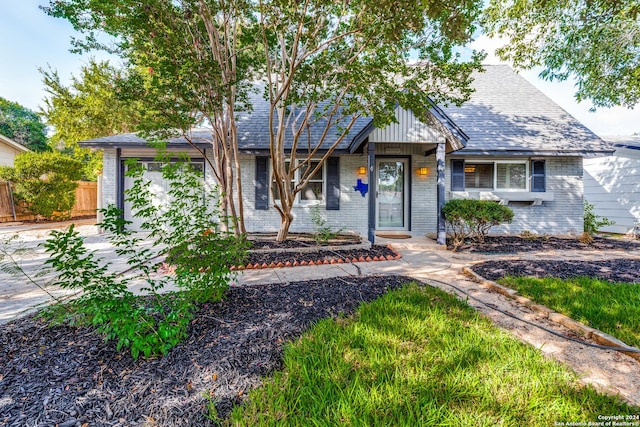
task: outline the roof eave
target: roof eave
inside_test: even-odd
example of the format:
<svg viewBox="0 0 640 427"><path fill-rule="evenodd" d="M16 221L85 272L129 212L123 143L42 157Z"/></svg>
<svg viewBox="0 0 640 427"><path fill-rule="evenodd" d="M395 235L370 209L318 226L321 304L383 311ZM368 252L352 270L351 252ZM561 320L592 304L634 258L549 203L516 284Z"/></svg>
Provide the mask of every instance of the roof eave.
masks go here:
<svg viewBox="0 0 640 427"><path fill-rule="evenodd" d="M9 138L1 134L0 135L0 140L11 147L17 150L22 152L26 152L31 151L28 147L25 146L16 142Z"/></svg>
<svg viewBox="0 0 640 427"><path fill-rule="evenodd" d="M554 150L550 151L542 150L528 150L524 149L502 150L495 150L465 149L452 154L452 156L472 156L476 155L505 156L533 156L556 157L578 156L581 157L594 157L612 155L615 151L609 149L587 150Z"/></svg>

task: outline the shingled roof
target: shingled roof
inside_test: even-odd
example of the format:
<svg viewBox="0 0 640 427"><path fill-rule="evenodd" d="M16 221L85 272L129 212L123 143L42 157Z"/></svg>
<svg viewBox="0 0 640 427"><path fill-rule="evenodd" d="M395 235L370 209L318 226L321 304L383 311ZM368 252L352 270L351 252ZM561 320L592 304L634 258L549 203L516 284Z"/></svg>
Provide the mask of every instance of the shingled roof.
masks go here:
<svg viewBox="0 0 640 427"><path fill-rule="evenodd" d="M456 154L494 154L550 155L575 154L587 155L612 152L611 146L596 135L549 98L506 65L484 65L485 72L475 73L473 85L475 91L470 100L461 107L443 107L446 114L470 137L466 147Z"/></svg>
<svg viewBox="0 0 640 427"><path fill-rule="evenodd" d="M527 155L582 155L612 153L614 149L506 65L485 65L485 71L475 75L473 86L475 90L470 100L461 107L451 106L433 109L434 116L457 138L461 138L466 145L458 154ZM251 112L241 113L238 118L238 129L239 147L242 151L256 152L268 150L269 144L268 118L269 114L269 103L263 99L263 91L259 90L249 98L253 108ZM353 153L360 144L364 143L369 132L373 130L371 118L362 117L357 119L349 134L336 148L336 152ZM145 141L133 133L82 141L83 146L102 148L109 147L137 147L145 145ZM204 147L210 140L210 131L205 129L193 129L192 136L195 142ZM324 129L325 122L320 122L310 127L311 141L317 141ZM337 141L338 133L335 127L326 136L322 149L328 149ZM170 146L180 148L187 145L185 138L177 137L168 141ZM287 147L291 147L291 135L288 131ZM306 139L300 142L300 149L305 146Z"/></svg>

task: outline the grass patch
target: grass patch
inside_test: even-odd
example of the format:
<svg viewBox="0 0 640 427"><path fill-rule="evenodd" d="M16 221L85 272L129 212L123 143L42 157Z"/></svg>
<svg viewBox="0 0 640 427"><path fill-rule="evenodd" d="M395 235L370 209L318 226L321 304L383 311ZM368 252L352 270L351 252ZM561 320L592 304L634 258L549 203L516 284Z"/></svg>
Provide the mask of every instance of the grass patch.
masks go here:
<svg viewBox="0 0 640 427"><path fill-rule="evenodd" d="M419 425L478 426L549 426L555 422L594 421L602 414L631 414L639 412L613 398L596 393L592 388L579 386L575 375L555 362L544 359L537 351L501 331L470 307L452 296L437 289L411 284L360 308L353 318L321 321L296 342L285 347L284 371L278 372L261 387L250 392L247 404L234 410L226 424L236 426L335 426L415 426Z"/></svg>
<svg viewBox="0 0 640 427"><path fill-rule="evenodd" d="M616 283L585 277L578 277L570 279L515 277L508 277L497 281L501 284L516 290L526 297L585 324L614 336L628 344L640 348L640 284Z"/></svg>

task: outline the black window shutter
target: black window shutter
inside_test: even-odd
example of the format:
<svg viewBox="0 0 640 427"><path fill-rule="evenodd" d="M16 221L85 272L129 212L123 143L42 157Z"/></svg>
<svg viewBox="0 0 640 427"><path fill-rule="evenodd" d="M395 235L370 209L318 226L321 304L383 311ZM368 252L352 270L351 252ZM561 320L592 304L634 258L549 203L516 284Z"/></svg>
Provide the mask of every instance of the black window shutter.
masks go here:
<svg viewBox="0 0 640 427"><path fill-rule="evenodd" d="M531 160L531 192L546 192L546 185L545 160Z"/></svg>
<svg viewBox="0 0 640 427"><path fill-rule="evenodd" d="M464 160L451 160L451 191L465 191L465 182L464 167L465 163Z"/></svg>
<svg viewBox="0 0 640 427"><path fill-rule="evenodd" d="M269 201L268 168L268 157L260 156L256 157L255 176L255 210L267 210Z"/></svg>
<svg viewBox="0 0 640 427"><path fill-rule="evenodd" d="M326 210L340 210L340 176L339 157L331 157L327 159L326 168L326 198L327 196L326 205Z"/></svg>

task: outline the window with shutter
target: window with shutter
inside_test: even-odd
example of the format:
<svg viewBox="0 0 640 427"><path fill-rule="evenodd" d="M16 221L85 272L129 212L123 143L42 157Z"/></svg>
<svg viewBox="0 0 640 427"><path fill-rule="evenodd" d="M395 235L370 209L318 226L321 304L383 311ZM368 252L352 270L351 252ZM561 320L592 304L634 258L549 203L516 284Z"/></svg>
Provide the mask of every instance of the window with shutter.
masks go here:
<svg viewBox="0 0 640 427"><path fill-rule="evenodd" d="M269 201L269 188L268 157L256 156L255 173L255 210L267 210Z"/></svg>
<svg viewBox="0 0 640 427"><path fill-rule="evenodd" d="M340 178L339 157L330 157L327 161L326 165L327 187L326 210L340 210Z"/></svg>
<svg viewBox="0 0 640 427"><path fill-rule="evenodd" d="M330 157L314 175L310 176L306 184L301 188L296 197L295 204L315 204L326 200L326 210L339 210L340 187L339 170L339 157ZM291 179L290 185L292 189L299 183L308 170L313 170L319 165L319 160L312 160L308 161L298 160L296 162L297 168ZM271 181L273 194L276 201L280 200L280 195L274 180ZM287 161L286 166L288 172L291 165Z"/></svg>
<svg viewBox="0 0 640 427"><path fill-rule="evenodd" d="M545 160L531 160L531 192L546 192L546 183Z"/></svg>
<svg viewBox="0 0 640 427"><path fill-rule="evenodd" d="M451 191L465 191L465 164L464 160L451 160Z"/></svg>

